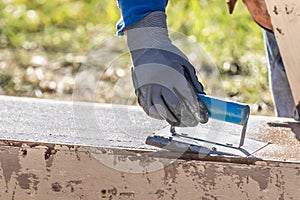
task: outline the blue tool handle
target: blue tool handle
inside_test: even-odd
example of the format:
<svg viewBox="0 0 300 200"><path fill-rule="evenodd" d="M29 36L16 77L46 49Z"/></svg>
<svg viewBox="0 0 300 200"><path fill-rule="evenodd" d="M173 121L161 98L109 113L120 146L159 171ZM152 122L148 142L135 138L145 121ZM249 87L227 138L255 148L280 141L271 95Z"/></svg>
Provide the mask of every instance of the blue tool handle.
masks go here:
<svg viewBox="0 0 300 200"><path fill-rule="evenodd" d="M198 94L199 99L201 99L206 105L207 106L210 118L241 125L243 125L248 122L247 121L250 113L250 109L248 105L231 101L227 101L219 99L202 94Z"/></svg>

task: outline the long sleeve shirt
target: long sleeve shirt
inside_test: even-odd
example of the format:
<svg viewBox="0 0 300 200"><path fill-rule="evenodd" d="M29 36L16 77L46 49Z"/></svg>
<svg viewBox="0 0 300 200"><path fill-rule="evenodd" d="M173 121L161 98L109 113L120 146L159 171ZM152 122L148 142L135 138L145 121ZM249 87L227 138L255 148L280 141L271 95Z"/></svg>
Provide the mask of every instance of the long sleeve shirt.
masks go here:
<svg viewBox="0 0 300 200"><path fill-rule="evenodd" d="M120 8L122 17L121 18L118 22L117 25L117 35L123 35L123 33L124 29L133 25L145 17L152 12L159 11L163 11L164 13L168 2L168 0L118 0L118 7Z"/></svg>

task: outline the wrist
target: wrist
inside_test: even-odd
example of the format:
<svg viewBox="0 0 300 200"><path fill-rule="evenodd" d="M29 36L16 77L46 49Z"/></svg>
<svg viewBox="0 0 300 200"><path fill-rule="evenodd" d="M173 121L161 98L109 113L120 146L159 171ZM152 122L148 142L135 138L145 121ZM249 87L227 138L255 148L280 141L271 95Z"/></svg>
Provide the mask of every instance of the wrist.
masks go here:
<svg viewBox="0 0 300 200"><path fill-rule="evenodd" d="M155 27L163 28L167 28L166 20L166 16L165 12L160 11L156 11L149 14L139 21L133 25L126 28L125 31L130 29L137 28Z"/></svg>
<svg viewBox="0 0 300 200"><path fill-rule="evenodd" d="M152 48L164 48L164 46L169 46L167 45L172 43L171 42L169 38L168 33L166 21L166 16L164 12L158 11L150 14L145 17L134 25L129 27L125 29L125 33L127 36L127 43L130 50L131 51L139 49Z"/></svg>

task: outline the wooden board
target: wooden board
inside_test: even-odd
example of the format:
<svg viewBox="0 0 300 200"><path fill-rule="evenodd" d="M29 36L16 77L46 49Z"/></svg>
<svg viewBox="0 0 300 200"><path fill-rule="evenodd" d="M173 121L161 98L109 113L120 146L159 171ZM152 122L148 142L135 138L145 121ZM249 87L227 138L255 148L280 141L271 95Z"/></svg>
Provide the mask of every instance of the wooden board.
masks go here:
<svg viewBox="0 0 300 200"><path fill-rule="evenodd" d="M269 14L270 14L274 32L276 37L283 60L290 85L294 98L297 107L300 114L300 33L300 0L266 0L266 4L268 9Z"/></svg>
<svg viewBox="0 0 300 200"><path fill-rule="evenodd" d="M162 157L154 157L146 152L119 151L107 148L99 148L92 152L89 148L82 146L53 145L38 143L6 143L0 142L0 200L108 200L134 200L148 200L186 199L190 200L209 199L217 199L228 200L237 199L241 200L258 199L296 199L300 196L299 181L300 183L299 165L285 163L281 164L276 163L256 162L252 164L244 164L200 161L196 160L166 159ZM114 165L107 165L110 159ZM162 167L151 169L153 165Z"/></svg>

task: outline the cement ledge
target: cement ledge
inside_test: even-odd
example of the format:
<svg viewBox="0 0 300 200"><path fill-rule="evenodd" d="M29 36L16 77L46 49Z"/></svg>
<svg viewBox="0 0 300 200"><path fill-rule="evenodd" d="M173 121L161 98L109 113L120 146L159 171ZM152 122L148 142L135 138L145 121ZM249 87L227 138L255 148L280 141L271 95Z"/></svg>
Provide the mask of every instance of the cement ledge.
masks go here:
<svg viewBox="0 0 300 200"><path fill-rule="evenodd" d="M27 98L7 97L0 96L0 199L151 199L281 199L291 199L300 196L300 191L297 186L300 181L299 150L300 127L298 123L290 119L255 116L251 116L246 137L272 143L269 147L257 153L258 159L253 160L249 159L221 158L214 156L188 155L180 155L169 152L156 152L155 149L145 144L145 138L156 130L165 126L165 122L149 119L140 108L134 107L71 102L40 100ZM231 127L221 127L223 131L234 133L235 129Z"/></svg>
<svg viewBox="0 0 300 200"><path fill-rule="evenodd" d="M131 151L127 149L116 149L78 146L31 143L25 143L17 146L15 142L13 146L1 144L0 149L1 174L0 179L0 199L110 199L228 199L276 199L280 197L287 199L296 197L300 195L300 190L297 186L300 181L300 174L299 164L291 163L259 162L250 164L244 164L204 161L205 160L194 160L172 159L164 157L142 155L149 154L149 151Z"/></svg>

